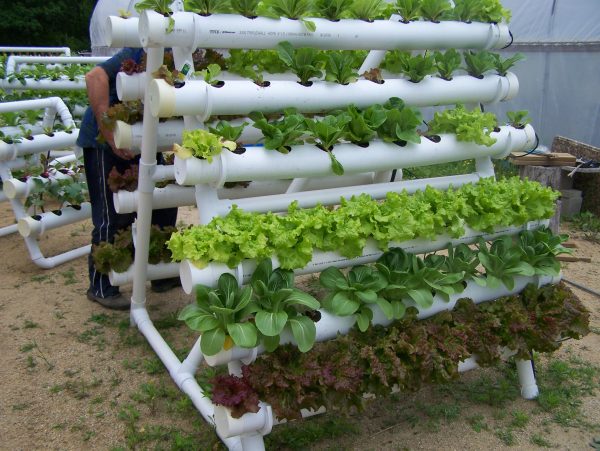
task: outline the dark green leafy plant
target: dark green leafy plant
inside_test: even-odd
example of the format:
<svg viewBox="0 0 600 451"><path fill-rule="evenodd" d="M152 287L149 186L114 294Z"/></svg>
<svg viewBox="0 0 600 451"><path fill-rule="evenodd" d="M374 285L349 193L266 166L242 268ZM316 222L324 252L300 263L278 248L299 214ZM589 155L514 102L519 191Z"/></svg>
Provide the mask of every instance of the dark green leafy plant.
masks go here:
<svg viewBox="0 0 600 451"><path fill-rule="evenodd" d="M454 72L460 68L462 61L461 55L457 50L453 49L449 49L445 52L435 51L434 56L435 66L437 70L440 77L445 80L452 80Z"/></svg>
<svg viewBox="0 0 600 451"><path fill-rule="evenodd" d="M228 141L237 142L241 136L245 127L249 124L246 122L244 122L238 126L234 126L228 121L221 120L213 127L209 126L209 131L214 134L220 136L223 140Z"/></svg>
<svg viewBox="0 0 600 451"><path fill-rule="evenodd" d="M534 269L536 275L558 276L560 272L560 263L555 257L561 254L569 254L573 252L570 249L563 247L562 243L568 240L568 235L555 235L548 229L541 229L533 231L525 231L519 234L519 238L518 247L521 254L521 260L531 265Z"/></svg>
<svg viewBox="0 0 600 451"><path fill-rule="evenodd" d="M481 285L494 289L499 288L502 283L511 291L514 287L514 277L518 275L527 276L534 276L535 270L531 264L521 259L521 254L518 247L514 245L512 237L505 236L494 241L488 249L487 244L481 239L478 245L478 259L485 269L485 278L476 278L475 281Z"/></svg>
<svg viewBox="0 0 600 451"><path fill-rule="evenodd" d="M520 110L518 111L507 112L508 124L515 128L522 129L532 121L529 116L529 112L526 110Z"/></svg>
<svg viewBox="0 0 600 451"><path fill-rule="evenodd" d="M316 29L314 22L302 19L305 17L310 17L313 12L313 2L310 0L262 0L258 6L258 13L262 16L274 18L286 17L290 19L301 20L309 31L314 32Z"/></svg>
<svg viewBox="0 0 600 451"><path fill-rule="evenodd" d="M386 11L386 4L385 0L354 0L350 8L350 12L353 17L366 21L371 21L383 15Z"/></svg>
<svg viewBox="0 0 600 451"><path fill-rule="evenodd" d="M449 0L420 0L420 10L422 17L426 20L433 22L438 22L442 20L448 16L452 8Z"/></svg>
<svg viewBox="0 0 600 451"><path fill-rule="evenodd" d="M103 274L109 274L111 270L118 272L123 272L127 271L133 262L134 251L133 244L133 240L130 228L116 232L113 243L102 242L98 245L94 245L92 251L92 258L96 269Z"/></svg>
<svg viewBox="0 0 600 451"><path fill-rule="evenodd" d="M397 98L392 98L387 102L383 106L386 111L386 120L377 130L378 136L386 142L392 142L401 141L417 143L421 143L421 137L417 132L417 128L422 122L422 117L420 111L407 107L401 99Z"/></svg>
<svg viewBox="0 0 600 451"><path fill-rule="evenodd" d="M220 81L216 78L221 74L221 67L217 64L209 64L207 68L200 71L195 72L195 75L202 78L205 82L211 85L217 85Z"/></svg>
<svg viewBox="0 0 600 451"><path fill-rule="evenodd" d="M447 247L447 255L431 254L424 259L426 266L438 269L445 273L463 273L463 281L467 282L473 279L479 275L478 267L480 262L477 257L477 253L468 246L464 244L460 244L455 247L451 244Z"/></svg>
<svg viewBox="0 0 600 451"><path fill-rule="evenodd" d="M249 18L257 17L257 7L259 3L259 0L229 0L231 8L234 12Z"/></svg>
<svg viewBox="0 0 600 451"><path fill-rule="evenodd" d="M202 15L207 16L216 13L225 13L230 11L230 6L228 0L184 0L184 7L186 11L194 12Z"/></svg>
<svg viewBox="0 0 600 451"><path fill-rule="evenodd" d="M350 105L346 110L351 118L350 122L346 125L346 132L344 138L355 144L366 146L377 134L376 130L387 120L387 111L380 105L373 105L363 111L358 110L354 105Z"/></svg>
<svg viewBox="0 0 600 451"><path fill-rule="evenodd" d="M257 305L252 301L252 288L248 286L240 288L235 277L228 273L224 273L219 278L216 290L200 284L196 286L196 302L185 307L178 315L178 319L184 321L189 328L201 333L201 339L200 346L203 353L208 356L214 355L223 349L226 344L226 337L229 336L235 345L246 348L251 348L257 346L258 334L255 324L248 320L257 309Z"/></svg>
<svg viewBox="0 0 600 451"><path fill-rule="evenodd" d="M452 17L456 20L468 23L478 20L481 16L483 11L482 6L482 0L454 0L454 7L452 13Z"/></svg>
<svg viewBox="0 0 600 451"><path fill-rule="evenodd" d="M271 352L279 346L280 336L287 324L290 328L298 347L301 352L308 352L314 344L316 333L315 323L307 316L301 314L298 308L318 309L321 305L314 297L294 287L294 276L293 271L279 268L273 270L271 260L266 258L257 267L252 276L250 284L253 290L254 300L258 307L255 316L256 329L264 336L262 341L267 351Z"/></svg>
<svg viewBox="0 0 600 451"><path fill-rule="evenodd" d="M134 7L137 12L140 13L145 10L152 10L158 12L164 16L169 18L169 23L166 32L167 34L172 32L174 28L175 22L171 16L173 13L171 6L172 0L142 0L137 2Z"/></svg>
<svg viewBox="0 0 600 451"><path fill-rule="evenodd" d="M392 304L377 294L387 286L385 278L371 267L365 266L354 266L346 277L338 268L330 267L321 273L319 279L321 284L331 292L322 301L323 308L332 313L339 316L346 316L355 315L358 328L363 332L367 330L373 318L373 312L369 306L376 304L389 319L403 316L404 310L401 305Z"/></svg>
<svg viewBox="0 0 600 451"><path fill-rule="evenodd" d="M400 53L399 64L398 68L400 73L408 77L411 82L416 83L421 82L426 76L436 72L435 59L432 55L427 52L423 54L412 55L409 53Z"/></svg>
<svg viewBox="0 0 600 451"><path fill-rule="evenodd" d="M296 49L287 40L277 45L278 54L281 59L288 67L292 71L298 76L300 84L310 86L310 78L321 78L323 75L322 69L324 65L322 57L316 49L307 47Z"/></svg>
<svg viewBox="0 0 600 451"><path fill-rule="evenodd" d="M525 59L524 55L520 53L517 53L511 57L505 59L504 60L500 54L492 54L494 61L495 67L498 75L502 76L506 76L508 72L517 62Z"/></svg>
<svg viewBox="0 0 600 451"><path fill-rule="evenodd" d="M343 175L344 171L343 167L335 157L332 151L334 145L339 142L346 133L346 126L352 120L349 114L344 113L336 116L329 115L319 120L306 119L306 123L308 128L308 132L311 137L323 150L327 152L331 160L332 170L336 175Z"/></svg>
<svg viewBox="0 0 600 451"><path fill-rule="evenodd" d="M421 16L420 15L420 0L396 0L395 8L399 15L402 16L402 21L405 23L418 20Z"/></svg>
<svg viewBox="0 0 600 451"><path fill-rule="evenodd" d="M327 19L333 21L339 20L347 15L354 0L316 0L315 5L315 10L319 16Z"/></svg>
<svg viewBox="0 0 600 451"><path fill-rule="evenodd" d="M358 78L358 74L353 66L354 62L354 58L352 54L344 51L335 51L326 53L325 76L326 81L338 83L344 85L355 82Z"/></svg>
<svg viewBox="0 0 600 451"><path fill-rule="evenodd" d="M483 50L476 52L472 51L468 51L463 54L468 74L476 78L483 78L484 74L489 71L495 69L496 66L496 62L493 54L485 50Z"/></svg>
<svg viewBox="0 0 600 451"><path fill-rule="evenodd" d="M510 22L511 16L510 10L504 8L499 0L479 0L477 7L475 9L472 20L482 22L493 23ZM464 0L455 1L455 7L461 4Z"/></svg>
<svg viewBox="0 0 600 451"><path fill-rule="evenodd" d="M257 68L256 60L257 52L250 50L234 49L230 49L230 56L228 59L228 68L229 72L234 73L253 80L256 84L261 84L264 82L261 68Z"/></svg>
<svg viewBox="0 0 600 451"><path fill-rule="evenodd" d="M308 131L305 118L292 109L289 109L284 112L284 116L281 120L269 122L265 116L259 112L253 112L248 115L254 122L254 127L260 129L265 138L264 142L265 148L276 150L282 153L289 153L291 146L302 144L303 142L302 138Z"/></svg>

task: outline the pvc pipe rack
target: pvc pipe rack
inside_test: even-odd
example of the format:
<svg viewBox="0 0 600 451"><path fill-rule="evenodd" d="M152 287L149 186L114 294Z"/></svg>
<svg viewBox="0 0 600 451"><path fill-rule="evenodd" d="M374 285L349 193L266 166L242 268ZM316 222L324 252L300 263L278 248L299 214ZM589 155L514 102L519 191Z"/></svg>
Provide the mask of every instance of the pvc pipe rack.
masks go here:
<svg viewBox="0 0 600 451"><path fill-rule="evenodd" d="M316 80L311 86L305 86L293 81L272 81L269 87L261 87L249 80L229 80L221 87L215 87L203 81L197 80L186 81L184 85L177 88L160 79L151 80L148 95L152 115L162 118L185 115L199 116L203 120L212 115L246 115L253 111L272 112L282 111L291 106L301 112L316 113L345 107L351 103L360 108L365 108L373 104L384 103L393 97L399 97L409 106L420 107L461 103L492 103L513 99L518 92L519 85L517 77L509 72L506 77L495 75L487 75L481 79L465 75L456 76L449 81L436 77L428 76L418 84L405 79L391 79L379 84L366 80L359 80L348 85L344 85Z"/></svg>
<svg viewBox="0 0 600 451"><path fill-rule="evenodd" d="M68 47L30 47L8 46L0 46L0 54L5 54L9 53L13 54L34 53L55 53L62 54L65 56L71 56L71 49Z"/></svg>
<svg viewBox="0 0 600 451"><path fill-rule="evenodd" d="M234 420L226 409L213 405L193 378L203 359L198 338L186 359L181 363L153 325L145 306L145 283L152 270L147 263L151 209L163 194L154 195L154 182L169 171L156 166L154 153L168 141L165 134L180 131L159 125L157 117L183 116L185 125L196 127L211 115L245 115L254 110L279 111L290 106L311 114L352 104L363 107L398 96L411 106L431 106L456 103L491 103L512 98L518 91L518 79L511 73L506 77L488 75L482 80L460 75L450 82L430 77L417 84L402 80L387 80L382 86L363 80L346 87L320 81L307 88L291 81L273 80L268 88L261 88L248 81L227 80L223 87L217 88L198 80L188 80L179 89L141 75L134 79L120 76L120 94L125 98L144 97L144 120L141 132L122 128L124 142L141 149L139 192L130 196L130 207L137 201L138 221L131 310L131 320L147 339L178 385L191 399L207 422L216 426L216 432L230 450L264 450L263 438L276 422L269 405L261 403L259 412ZM357 20L330 21L312 18L318 31L310 33L301 21L263 18L249 19L239 16L214 14L208 17L177 11L168 18L152 11L144 11L139 19L110 19L111 42L126 45L142 45L148 49L148 73L154 72L161 65L164 47L172 47L177 68L181 67L196 48L272 48L281 41L288 40L296 47L307 46L325 49L366 49L371 50L452 48L504 48L512 38L506 25L448 22L437 24L426 22L400 23L395 19L370 23ZM306 178L331 175L329 158L313 146L297 146L284 160L263 149L253 148L238 156L225 152L211 165L177 159L175 171L179 181L196 184L195 193L202 221L207 222L215 214L221 214L230 199L219 202L224 190L216 190L226 181L250 180L264 184L282 184L282 179L296 177L283 193L255 198L239 199L239 204L254 211L275 206L278 210L293 198L308 205L323 195L329 204L339 192L335 182L329 189L311 193L304 190L314 179ZM420 146L401 148L381 143L359 150L348 144L337 145L333 152L349 174L369 173L373 182L385 182L384 174L374 175L367 171L429 164L476 158L476 173L426 180L438 187L464 183L494 174L491 158L498 157L513 149L526 148L533 144L533 128L522 131L501 130L496 144L489 149L453 142L451 137L443 137L441 147L425 142ZM179 270L185 290L191 292L195 283L213 286L223 272L236 273L241 284L248 281L256 265L254 261L245 261L233 270L216 263L200 271L189 262L182 262ZM358 259L346 259L336 253L315 252L312 263L295 273L317 272L330 266L342 267L375 260L382 253L371 241ZM399 244L408 250L424 252L445 247L448 242L472 242L482 234L469 230L458 241L443 236L433 241L415 240ZM529 361L518 364L524 397L534 396L537 389ZM355 188L345 188L346 193L364 190L372 195L379 195L392 186L385 184L370 186L366 182ZM244 351L234 347L229 363L230 373L239 375ZM540 226L546 222L535 222L520 228L499 228L487 238ZM418 189L420 182L403 182L393 188ZM481 291L470 293L481 298L497 296L499 292ZM477 366L473 358L460 365L461 371ZM381 58L382 53L372 52L369 63ZM331 334L325 319L323 325L323 336ZM175 21L173 30L167 33L169 20ZM437 299L435 308L449 307ZM331 319L331 330L335 329L338 319ZM527 279L519 279L517 287L521 288ZM293 165L305 166L302 172ZM192 173L200 167L200 175ZM453 150L444 152L446 145Z"/></svg>
<svg viewBox="0 0 600 451"><path fill-rule="evenodd" d="M316 32L310 32L301 21L284 18L274 19L259 17L252 19L230 14L213 14L207 17L188 12L177 12L171 15L175 27L168 33L169 19L158 13L148 10L141 13L139 20L140 41L143 47L179 47L191 49L202 48L216 48L267 49L274 48L279 42L288 41L297 47L307 46L323 49L348 50L416 50L458 48L500 49L509 45L511 40L508 27L503 24L471 23L445 21L440 23L424 22L412 22L407 24L386 20L367 21L346 19L335 22L319 18L305 18L316 24Z"/></svg>

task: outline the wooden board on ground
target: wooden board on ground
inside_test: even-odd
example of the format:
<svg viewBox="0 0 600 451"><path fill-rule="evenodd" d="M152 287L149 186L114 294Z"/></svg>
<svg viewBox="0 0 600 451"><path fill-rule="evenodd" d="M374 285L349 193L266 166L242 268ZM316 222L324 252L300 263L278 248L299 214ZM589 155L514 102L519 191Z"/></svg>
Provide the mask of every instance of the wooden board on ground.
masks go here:
<svg viewBox="0 0 600 451"><path fill-rule="evenodd" d="M532 165L543 166L570 166L576 164L576 158L574 155L567 153L532 154L527 154L527 152L511 152L509 159L512 164L520 166Z"/></svg>

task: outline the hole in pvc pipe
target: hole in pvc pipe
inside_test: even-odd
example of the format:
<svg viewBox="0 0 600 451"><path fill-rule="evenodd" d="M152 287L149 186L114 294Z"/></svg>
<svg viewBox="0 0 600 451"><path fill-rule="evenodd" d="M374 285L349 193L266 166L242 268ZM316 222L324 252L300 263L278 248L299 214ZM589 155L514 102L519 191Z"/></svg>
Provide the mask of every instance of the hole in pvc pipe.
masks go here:
<svg viewBox="0 0 600 451"><path fill-rule="evenodd" d="M330 22L340 22L340 19L338 18L336 19L329 19Z"/></svg>
<svg viewBox="0 0 600 451"><path fill-rule="evenodd" d="M174 88L178 89L183 87L184 85L185 87L185 82L183 81L174 81L174 85L173 83Z"/></svg>
<svg viewBox="0 0 600 451"><path fill-rule="evenodd" d="M310 87L314 84L313 83L312 81L305 82L307 83L303 83L299 81L297 83L301 85L302 86L306 87Z"/></svg>
<svg viewBox="0 0 600 451"><path fill-rule="evenodd" d="M353 143L356 145L362 148L368 148L370 144L369 142L356 142L358 143Z"/></svg>
<svg viewBox="0 0 600 451"><path fill-rule="evenodd" d="M405 147L407 145L407 141L403 140L396 140L398 141L393 141L394 144L400 147Z"/></svg>
<svg viewBox="0 0 600 451"><path fill-rule="evenodd" d="M71 209L72 207L73 209L78 211L81 210L82 206L81 208L81 205L70 205Z"/></svg>
<svg viewBox="0 0 600 451"><path fill-rule="evenodd" d="M425 135L425 139L426 138L431 141L435 143L439 143L441 141L441 137L438 135Z"/></svg>
<svg viewBox="0 0 600 451"><path fill-rule="evenodd" d="M34 215L30 217L32 218L32 219L36 221L41 221L42 217L41 215Z"/></svg>
<svg viewBox="0 0 600 451"><path fill-rule="evenodd" d="M225 86L225 81L220 80L222 81L217 81L217 82L212 84L212 87L217 88L223 88L221 87Z"/></svg>
<svg viewBox="0 0 600 451"><path fill-rule="evenodd" d="M316 310L309 310L305 312L305 316L306 316L311 319L315 323L320 321L321 317L322 316L320 311Z"/></svg>
<svg viewBox="0 0 600 451"><path fill-rule="evenodd" d="M62 216L63 213L62 210L58 209L56 210L52 210L52 213L56 215L57 216Z"/></svg>
<svg viewBox="0 0 600 451"><path fill-rule="evenodd" d="M268 87L272 84L271 83L270 81L264 81L260 82L256 81L254 82L257 86L262 87Z"/></svg>
<svg viewBox="0 0 600 451"><path fill-rule="evenodd" d="M33 141L34 139L34 137L32 136L27 136L24 138L30 141Z"/></svg>
<svg viewBox="0 0 600 451"><path fill-rule="evenodd" d="M47 134L45 135L49 137L53 137L56 135L52 132L48 133L44 133Z"/></svg>
<svg viewBox="0 0 600 451"><path fill-rule="evenodd" d="M246 148L244 147L237 147L236 149L231 152L237 155L241 155L245 153L246 152Z"/></svg>
<svg viewBox="0 0 600 451"><path fill-rule="evenodd" d="M500 132L502 130L498 127L495 127L493 131L496 133Z"/></svg>
<svg viewBox="0 0 600 451"><path fill-rule="evenodd" d="M476 75L470 75L473 77L482 80L480 79L484 79L484 75L480 75L474 76Z"/></svg>

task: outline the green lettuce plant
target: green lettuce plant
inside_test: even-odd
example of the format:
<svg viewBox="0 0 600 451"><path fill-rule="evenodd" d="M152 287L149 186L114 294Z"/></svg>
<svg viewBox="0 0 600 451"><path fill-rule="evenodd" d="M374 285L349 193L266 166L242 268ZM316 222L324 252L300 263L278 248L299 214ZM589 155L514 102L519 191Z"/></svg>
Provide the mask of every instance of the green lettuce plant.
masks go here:
<svg viewBox="0 0 600 451"><path fill-rule="evenodd" d="M386 11L386 4L385 0L354 0L350 8L350 12L353 17L366 21L371 21L383 15Z"/></svg>
<svg viewBox="0 0 600 451"><path fill-rule="evenodd" d="M264 0L259 3L258 8L257 8L259 15L274 18L286 17L290 19L301 20L309 31L314 32L316 29L314 22L303 19L303 18L312 16L314 6L312 0Z"/></svg>
<svg viewBox="0 0 600 451"><path fill-rule="evenodd" d="M323 150L327 152L331 160L333 172L337 175L343 175L344 171L343 167L335 157L332 151L335 144L339 142L346 133L346 126L351 120L351 116L345 112L337 116L329 115L321 119L306 119L306 123L308 128L308 133L312 138Z"/></svg>
<svg viewBox="0 0 600 451"><path fill-rule="evenodd" d="M300 84L308 86L311 78L320 78L324 75L322 71L324 64L323 60L317 49L307 47L296 49L287 41L278 43L277 48L278 54L281 60L287 65L290 70L296 74L299 79Z"/></svg>
<svg viewBox="0 0 600 451"><path fill-rule="evenodd" d="M449 0L420 0L420 13L424 19L433 22L438 22L446 18L449 14L452 8Z"/></svg>
<svg viewBox="0 0 600 451"><path fill-rule="evenodd" d="M529 116L529 112L526 110L519 110L517 111L513 111L507 112L507 117L509 125L515 128L522 129L532 121Z"/></svg>
<svg viewBox="0 0 600 451"><path fill-rule="evenodd" d="M230 5L228 0L184 0L184 10L207 16L216 13L226 13L230 11Z"/></svg>
<svg viewBox="0 0 600 451"><path fill-rule="evenodd" d="M339 20L347 15L354 0L316 0L314 7L317 14L319 16L327 19L333 21Z"/></svg>
<svg viewBox="0 0 600 451"><path fill-rule="evenodd" d="M536 275L558 276L560 272L560 263L555 257L561 254L569 254L573 251L561 245L568 239L568 235L555 235L548 229L539 229L534 231L525 231L519 234L518 248L520 252L520 256L521 260L531 265L534 269Z"/></svg>
<svg viewBox="0 0 600 451"><path fill-rule="evenodd" d="M494 60L494 64L498 75L502 76L506 76L508 72L517 62L525 59L524 55L520 53L517 53L511 57L505 59L504 60L500 54L492 54Z"/></svg>
<svg viewBox="0 0 600 451"><path fill-rule="evenodd" d="M435 67L437 70L440 77L445 80L452 80L454 72L460 68L462 62L462 58L460 54L457 50L453 49L449 49L444 52L436 51L434 54Z"/></svg>
<svg viewBox="0 0 600 451"><path fill-rule="evenodd" d="M276 150L281 153L288 153L292 146L302 144L303 140L302 138L308 131L305 118L293 109L287 109L282 119L277 121L269 121L261 112L253 112L248 115L254 122L254 127L260 129L263 134L265 148Z"/></svg>
<svg viewBox="0 0 600 451"><path fill-rule="evenodd" d="M382 106L386 111L386 120L381 124L377 130L379 137L386 142L391 142L402 141L416 143L421 143L421 138L417 131L422 122L422 117L420 111L405 106L404 102L398 98L392 98Z"/></svg>
<svg viewBox="0 0 600 451"><path fill-rule="evenodd" d="M455 134L458 141L462 141L473 142L481 145L492 146L497 140L491 137L491 134L497 126L496 116L491 113L484 113L478 108L469 111L462 105L458 105L453 109L448 109L434 114L434 118L428 123L429 134L437 134L450 133Z"/></svg>
<svg viewBox="0 0 600 451"><path fill-rule="evenodd" d="M418 20L421 17L420 12L420 0L396 0L395 9L400 16L402 16L402 21L405 23Z"/></svg>
<svg viewBox="0 0 600 451"><path fill-rule="evenodd" d="M139 13L145 10L152 10L157 12L168 18L169 22L166 31L167 35L173 31L175 23L174 19L170 16L174 13L171 7L172 0L141 0L134 5L134 9Z"/></svg>
<svg viewBox="0 0 600 451"><path fill-rule="evenodd" d="M260 0L229 0L231 7L232 11L237 13L246 17L252 18L257 16L257 8Z"/></svg>
<svg viewBox="0 0 600 451"><path fill-rule="evenodd" d="M173 146L173 150L178 158L185 159L195 157L205 159L210 163L215 155L219 155L224 147L231 151L235 150L237 146L236 142L223 140L218 136L205 130L199 129L194 130L184 130L182 136L182 145L175 143Z"/></svg>
<svg viewBox="0 0 600 451"><path fill-rule="evenodd" d="M257 306L255 317L255 326L263 336L262 342L270 353L279 346L280 336L285 327L289 326L300 352L308 352L314 344L316 335L315 323L307 316L301 314L300 309L305 308L315 310L320 307L320 303L312 296L294 287L294 276L293 271L280 268L273 270L271 260L266 258L257 267L252 276L250 283L253 290L253 299Z"/></svg>
<svg viewBox="0 0 600 451"><path fill-rule="evenodd" d="M354 58L352 54L344 51L334 51L326 53L325 76L325 81L338 83L344 85L358 81L358 74L353 66L354 62Z"/></svg>
<svg viewBox="0 0 600 451"><path fill-rule="evenodd" d="M245 128L248 124L247 122L244 122L238 126L234 126L228 121L221 120L213 127L209 126L209 131L214 134L220 136L223 141L228 142L237 142L240 138Z"/></svg>
<svg viewBox="0 0 600 451"><path fill-rule="evenodd" d="M402 308L396 308L386 300L380 297L378 293L385 288L387 284L385 278L371 267L365 266L355 266L349 272L347 276L335 267L329 267L320 274L320 283L331 292L322 301L323 308L332 313L339 316L346 316L355 315L358 328L363 332L367 330L373 318L373 312L369 306L378 305L382 311L389 319L402 316L404 312Z"/></svg>
<svg viewBox="0 0 600 451"><path fill-rule="evenodd" d="M387 111L380 105L374 105L369 107L362 112L352 104L346 110L351 119L346 126L344 138L351 142L365 147L377 134L376 130L387 120Z"/></svg>
<svg viewBox="0 0 600 451"><path fill-rule="evenodd" d="M468 51L463 54L468 74L476 78L483 78L485 73L496 68L496 61L493 54L491 52L484 50L476 52L472 51Z"/></svg>
<svg viewBox="0 0 600 451"><path fill-rule="evenodd" d="M252 288L248 286L240 288L235 277L228 273L224 273L219 278L216 290L200 284L195 287L196 295L196 302L185 307L178 315L178 319L184 321L189 328L201 333L200 347L203 353L208 356L215 355L223 349L229 349L233 344L246 348L251 348L257 346L258 334L256 326L250 319L258 307L252 300ZM225 343L228 336L232 342Z"/></svg>

